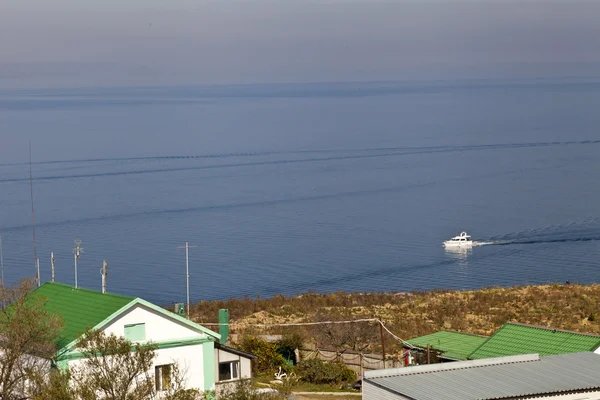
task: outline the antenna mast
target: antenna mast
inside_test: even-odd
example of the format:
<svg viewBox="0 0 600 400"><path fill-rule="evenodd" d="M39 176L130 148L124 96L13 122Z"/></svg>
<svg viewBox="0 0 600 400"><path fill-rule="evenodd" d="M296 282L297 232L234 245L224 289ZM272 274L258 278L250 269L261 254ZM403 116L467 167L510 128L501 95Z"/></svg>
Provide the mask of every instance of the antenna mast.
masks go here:
<svg viewBox="0 0 600 400"><path fill-rule="evenodd" d="M2 241L2 237L0 234L0 261L1 279L0 284L3 285L4 285L4 271L3 258Z"/></svg>
<svg viewBox="0 0 600 400"><path fill-rule="evenodd" d="M34 209L33 185L32 174L32 161L31 140L29 143L29 150L30 188L31 207L32 213L32 219L33 241L34 265L36 268L37 277L38 283L38 287L40 283L39 281L38 264L39 261L37 257L37 249L35 224Z"/></svg>
<svg viewBox="0 0 600 400"><path fill-rule="evenodd" d="M189 248L192 247L197 247L195 246L189 246L189 244L186 240L185 245L185 246L178 247L178 249L185 248L186 256L186 273L187 303L187 317L189 320L190 316L190 307L189 286Z"/></svg>
<svg viewBox="0 0 600 400"><path fill-rule="evenodd" d="M78 279L77 266L77 262L80 256L83 252L83 248L79 246L82 244L82 240L78 238L78 239L75 240L75 245L77 246L73 249L74 257L75 277L75 288L78 288Z"/></svg>
<svg viewBox="0 0 600 400"><path fill-rule="evenodd" d="M55 253L51 252L51 264L52 270L51 281L54 282L55 280L55 259L54 254Z"/></svg>
<svg viewBox="0 0 600 400"><path fill-rule="evenodd" d="M103 260L103 266L101 270L102 280L102 293L105 294L106 292L106 288L107 272L107 268L108 264L107 264L106 260Z"/></svg>

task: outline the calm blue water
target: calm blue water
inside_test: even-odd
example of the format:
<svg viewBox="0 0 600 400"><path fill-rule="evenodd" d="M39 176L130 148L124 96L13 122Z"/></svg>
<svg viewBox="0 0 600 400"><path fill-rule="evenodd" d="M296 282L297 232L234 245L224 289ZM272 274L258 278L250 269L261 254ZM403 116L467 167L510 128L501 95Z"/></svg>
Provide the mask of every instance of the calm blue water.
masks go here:
<svg viewBox="0 0 600 400"><path fill-rule="evenodd" d="M556 281L600 282L600 81L567 80L274 85L0 91L0 230L3 238L5 274L9 283L34 274L29 190L28 141L32 141L38 249L43 281L50 280L50 251L55 251L57 281L74 283L72 241L80 236L85 251L79 262L79 285L99 289L102 259L109 261L109 290L163 303L185 300L185 252L176 249L187 241L196 246L190 253L191 299L208 299L316 291L401 291L438 288L471 288ZM440 242L464 230L479 240L495 242L465 254L445 252Z"/></svg>

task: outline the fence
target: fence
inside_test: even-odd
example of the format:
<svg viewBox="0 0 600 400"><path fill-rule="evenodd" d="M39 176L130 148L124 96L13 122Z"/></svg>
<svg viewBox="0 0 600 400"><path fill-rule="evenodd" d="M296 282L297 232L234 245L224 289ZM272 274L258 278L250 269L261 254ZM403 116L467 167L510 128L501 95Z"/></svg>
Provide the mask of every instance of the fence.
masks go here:
<svg viewBox="0 0 600 400"><path fill-rule="evenodd" d="M342 362L352 369L360 375L366 370L403 367L404 363L403 360L397 357L390 358L386 357L385 366L381 355L369 353L365 354L357 351L347 350L338 351L331 349L318 348L314 349L299 349L299 360L318 359L325 361L337 361Z"/></svg>

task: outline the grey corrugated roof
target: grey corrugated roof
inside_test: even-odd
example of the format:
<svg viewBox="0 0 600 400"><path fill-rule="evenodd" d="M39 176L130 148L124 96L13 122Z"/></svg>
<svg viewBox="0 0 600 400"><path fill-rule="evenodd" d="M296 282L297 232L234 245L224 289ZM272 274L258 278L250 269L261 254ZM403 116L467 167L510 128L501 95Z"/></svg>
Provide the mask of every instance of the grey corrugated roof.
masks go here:
<svg viewBox="0 0 600 400"><path fill-rule="evenodd" d="M590 352L541 357L533 356L516 356L474 361L457 362L413 367L408 367L390 370L389 375L385 375L386 370L372 371L365 374L365 380L388 390L417 400L428 399L465 400L498 399L548 393L556 393L600 388L600 355Z"/></svg>

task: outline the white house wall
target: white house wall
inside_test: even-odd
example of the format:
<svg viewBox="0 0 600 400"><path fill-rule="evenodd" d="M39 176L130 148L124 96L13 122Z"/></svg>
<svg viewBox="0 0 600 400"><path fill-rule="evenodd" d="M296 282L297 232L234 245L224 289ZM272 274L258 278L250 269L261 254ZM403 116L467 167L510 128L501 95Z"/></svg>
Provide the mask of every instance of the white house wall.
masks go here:
<svg viewBox="0 0 600 400"><path fill-rule="evenodd" d="M218 349L218 356L217 358L218 362L238 361L241 357L237 354L231 353L221 349Z"/></svg>
<svg viewBox="0 0 600 400"><path fill-rule="evenodd" d="M240 365L240 369L239 371L241 379L246 379L251 378L251 359L234 353L232 353L222 349L215 349L215 363L216 379L218 382L219 363L226 362L235 361L239 361Z"/></svg>
<svg viewBox="0 0 600 400"><path fill-rule="evenodd" d="M177 363L180 371L184 377L184 383L186 388L194 388L202 390L204 386L203 348L201 344L177 347L166 349L160 349L156 351L157 355L154 362L154 366ZM154 369L152 369L152 376L154 373Z"/></svg>
<svg viewBox="0 0 600 400"><path fill-rule="evenodd" d="M114 334L117 336L124 336L125 325L145 323L146 339L148 341L158 342L182 339L205 337L205 334L194 330L187 326L173 319L169 319L164 315L139 304L130 309L124 314L112 321L103 330L108 334Z"/></svg>
<svg viewBox="0 0 600 400"><path fill-rule="evenodd" d="M209 382L204 382L205 378L203 344L192 341L207 338L206 334L189 326L141 304L136 304L121 315L117 316L101 329L107 334L113 334L119 337L124 337L126 325L145 323L145 342L151 342L158 345L154 365L149 373L154 378L154 366L177 363L184 378L186 388L209 389L214 386L214 371L209 371ZM67 362L70 368L80 364L83 360L78 359ZM214 350L211 345L209 366L213 364ZM181 341L181 345L173 346L171 343Z"/></svg>
<svg viewBox="0 0 600 400"><path fill-rule="evenodd" d="M201 344L163 349L158 349L155 351L156 355L152 366L148 373L151 378L154 379L154 370L155 366L173 364L177 364L181 374L184 378L184 387L202 390L204 385L203 349ZM77 359L68 361L68 365L70 369L81 367L85 363L85 359Z"/></svg>
<svg viewBox="0 0 600 400"><path fill-rule="evenodd" d="M241 378L245 379L250 378L251 378L251 359L245 358L242 357L241 360L240 364Z"/></svg>

